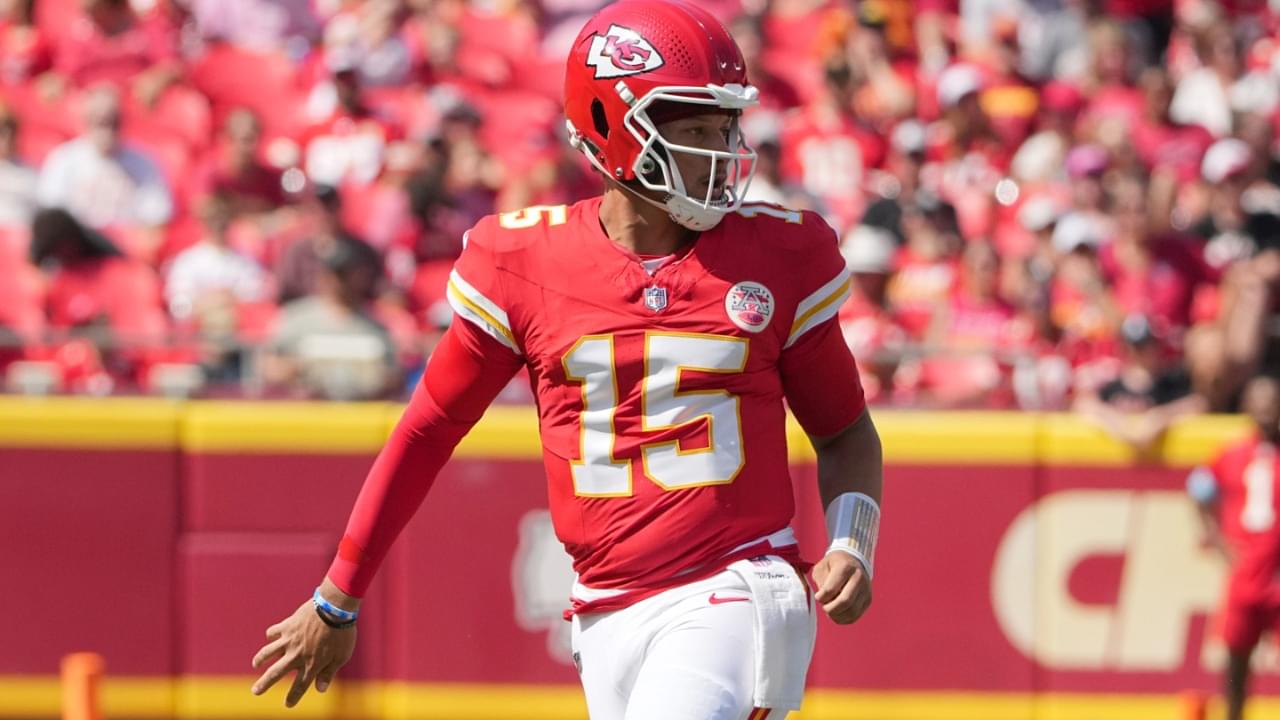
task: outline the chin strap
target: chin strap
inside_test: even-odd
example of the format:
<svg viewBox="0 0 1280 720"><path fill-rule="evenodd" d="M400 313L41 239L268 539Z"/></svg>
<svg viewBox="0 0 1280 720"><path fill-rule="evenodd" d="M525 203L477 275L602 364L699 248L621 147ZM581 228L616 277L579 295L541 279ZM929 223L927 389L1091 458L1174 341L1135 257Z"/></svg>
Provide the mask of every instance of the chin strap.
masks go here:
<svg viewBox="0 0 1280 720"><path fill-rule="evenodd" d="M713 210L704 210L700 208L696 211L690 208L688 212L682 213L672 207L672 203L680 203L682 198L669 194L664 202L660 202L649 197L622 182L609 178L610 182L643 201L666 212L673 222L689 230L700 232L706 231L715 227L726 213Z"/></svg>

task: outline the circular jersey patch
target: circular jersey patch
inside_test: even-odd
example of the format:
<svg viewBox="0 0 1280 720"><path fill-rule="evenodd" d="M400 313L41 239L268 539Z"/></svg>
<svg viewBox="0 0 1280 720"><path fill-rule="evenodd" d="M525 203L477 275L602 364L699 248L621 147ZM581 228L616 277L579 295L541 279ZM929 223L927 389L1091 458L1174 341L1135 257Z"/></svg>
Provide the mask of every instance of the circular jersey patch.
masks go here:
<svg viewBox="0 0 1280 720"><path fill-rule="evenodd" d="M727 315L734 324L744 330L757 333L763 331L768 325L774 313L775 307L774 297L769 289L760 283L745 281L736 284L729 289L725 299L725 307Z"/></svg>

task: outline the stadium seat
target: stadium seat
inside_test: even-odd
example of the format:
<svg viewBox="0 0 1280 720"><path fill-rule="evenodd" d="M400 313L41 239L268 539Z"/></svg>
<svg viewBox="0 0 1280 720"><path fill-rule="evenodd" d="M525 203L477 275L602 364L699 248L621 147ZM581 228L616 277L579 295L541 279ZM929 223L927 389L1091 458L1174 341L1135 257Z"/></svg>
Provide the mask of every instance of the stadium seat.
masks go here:
<svg viewBox="0 0 1280 720"><path fill-rule="evenodd" d="M212 46L190 70L190 78L193 85L213 101L216 125L235 107L246 107L256 112L262 120L266 135L294 133L301 125L304 94L298 86L296 68L284 53L263 53L220 44Z"/></svg>
<svg viewBox="0 0 1280 720"><path fill-rule="evenodd" d="M407 137L420 137L426 135L438 125L440 118L440 112L430 100L426 90L417 86L373 88L362 92L362 99L375 114L392 120L402 128Z"/></svg>
<svg viewBox="0 0 1280 720"><path fill-rule="evenodd" d="M534 151L545 147L552 132L553 124L561 120L559 105L542 95L531 91L510 89L493 92L472 92L468 97L476 104L485 122L480 130L482 145L513 167L525 164Z"/></svg>
<svg viewBox="0 0 1280 720"><path fill-rule="evenodd" d="M125 128L132 135L142 136L162 134L181 138L192 151L199 151L209 147L213 136L212 112L209 101L198 91L185 85L176 85L166 90L153 107L147 107L133 99L131 95L126 97L125 116Z"/></svg>
<svg viewBox="0 0 1280 720"><path fill-rule="evenodd" d="M45 323L43 310L44 298L44 282L38 270L23 259L4 256L0 256L0 276L5 278L4 282L0 282L0 327L11 329L21 337L35 337L44 327Z"/></svg>
<svg viewBox="0 0 1280 720"><path fill-rule="evenodd" d="M30 229L25 226L0 226L0 268L8 268L10 262L26 262L29 255L30 239Z"/></svg>
<svg viewBox="0 0 1280 720"><path fill-rule="evenodd" d="M47 155L55 148L72 137L51 128L35 126L21 128L18 143L18 154L29 165L36 168L40 167Z"/></svg>

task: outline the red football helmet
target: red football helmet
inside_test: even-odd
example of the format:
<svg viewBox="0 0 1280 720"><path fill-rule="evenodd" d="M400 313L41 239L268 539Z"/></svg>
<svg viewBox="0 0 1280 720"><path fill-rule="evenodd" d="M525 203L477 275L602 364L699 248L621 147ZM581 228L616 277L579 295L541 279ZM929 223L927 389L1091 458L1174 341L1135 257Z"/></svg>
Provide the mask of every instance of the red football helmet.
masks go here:
<svg viewBox="0 0 1280 720"><path fill-rule="evenodd" d="M740 136L737 118L742 110L758 103L758 90L748 84L744 59L734 40L717 19L699 6L668 0L622 0L603 9L588 22L576 39L568 59L565 88L565 111L570 144L584 153L596 168L618 183L635 180L645 188L666 194L662 205L676 222L695 231L714 227L725 214L739 208L754 170L755 153ZM660 121L703 112L729 112L733 115L727 152L671 144L659 134L653 114L660 114ZM725 177L720 196L712 197L718 183L709 183L702 198L691 197L673 159L675 152L711 158L711 178Z"/></svg>

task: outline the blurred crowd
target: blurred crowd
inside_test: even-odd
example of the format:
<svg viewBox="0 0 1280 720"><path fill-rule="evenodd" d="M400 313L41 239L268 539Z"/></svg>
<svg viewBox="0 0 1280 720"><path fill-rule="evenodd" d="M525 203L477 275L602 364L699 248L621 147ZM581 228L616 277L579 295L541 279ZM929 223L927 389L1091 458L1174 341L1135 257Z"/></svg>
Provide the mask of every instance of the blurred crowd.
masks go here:
<svg viewBox="0 0 1280 720"><path fill-rule="evenodd" d="M410 385L451 316L443 289L464 230L488 213L572 202L600 191L598 180L562 139L561 85L568 46L599 0L0 0L0 380L13 392L252 394L256 396L399 397ZM765 100L742 121L761 158L747 198L818 210L839 230L856 291L840 318L874 403L905 406L1080 409L1140 445L1184 412L1234 409L1244 379L1273 365L1275 291L1280 278L1280 15L1262 0L716 0L702 3L727 20Z"/></svg>

